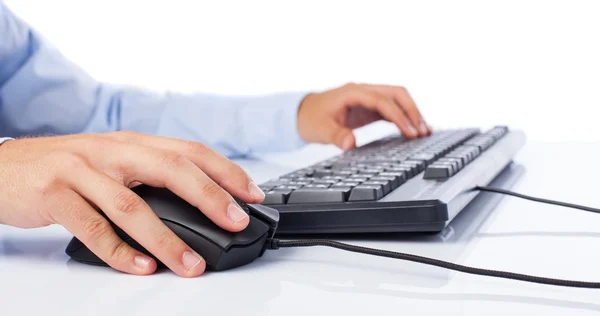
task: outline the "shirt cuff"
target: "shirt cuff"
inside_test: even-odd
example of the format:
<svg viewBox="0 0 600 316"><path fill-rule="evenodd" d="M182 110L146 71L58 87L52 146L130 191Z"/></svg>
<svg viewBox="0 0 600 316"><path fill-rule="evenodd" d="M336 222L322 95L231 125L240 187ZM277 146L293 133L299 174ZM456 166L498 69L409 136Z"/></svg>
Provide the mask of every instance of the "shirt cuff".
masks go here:
<svg viewBox="0 0 600 316"><path fill-rule="evenodd" d="M10 140L14 140L14 138L0 138L0 145L6 141Z"/></svg>

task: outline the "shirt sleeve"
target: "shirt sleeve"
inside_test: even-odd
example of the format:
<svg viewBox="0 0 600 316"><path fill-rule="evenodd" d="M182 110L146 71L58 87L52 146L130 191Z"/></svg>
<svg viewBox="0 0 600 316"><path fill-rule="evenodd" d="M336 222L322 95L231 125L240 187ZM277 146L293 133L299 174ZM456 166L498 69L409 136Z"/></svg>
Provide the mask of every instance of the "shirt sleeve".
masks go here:
<svg viewBox="0 0 600 316"><path fill-rule="evenodd" d="M11 137L45 135L58 135L78 133L96 133L127 130L150 134L174 137L201 142L229 157L295 149L305 144L297 132L297 111L307 92L292 92L260 96L230 96L201 93L188 94L150 91L134 87L112 85L96 81L82 69L68 60L39 34L19 18L0 1L0 135Z"/></svg>

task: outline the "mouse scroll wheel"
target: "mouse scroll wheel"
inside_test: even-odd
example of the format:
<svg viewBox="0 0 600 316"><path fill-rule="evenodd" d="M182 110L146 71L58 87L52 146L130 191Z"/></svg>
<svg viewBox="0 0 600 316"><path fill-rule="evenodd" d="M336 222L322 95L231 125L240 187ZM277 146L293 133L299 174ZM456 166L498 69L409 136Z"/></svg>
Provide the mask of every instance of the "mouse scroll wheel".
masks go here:
<svg viewBox="0 0 600 316"><path fill-rule="evenodd" d="M245 212L249 214L250 212L250 210L247 204L237 198L235 198L235 200L238 204Z"/></svg>

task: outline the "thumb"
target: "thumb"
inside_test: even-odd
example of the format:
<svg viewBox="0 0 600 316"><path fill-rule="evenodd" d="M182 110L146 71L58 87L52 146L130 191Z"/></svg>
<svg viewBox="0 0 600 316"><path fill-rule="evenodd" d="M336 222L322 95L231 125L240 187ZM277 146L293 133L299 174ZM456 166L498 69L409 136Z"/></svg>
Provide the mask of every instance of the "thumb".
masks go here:
<svg viewBox="0 0 600 316"><path fill-rule="evenodd" d="M355 147L355 137L352 132L352 130L340 125L335 122L332 122L326 126L326 132L325 130L326 137L326 141L335 145L345 151L349 150Z"/></svg>

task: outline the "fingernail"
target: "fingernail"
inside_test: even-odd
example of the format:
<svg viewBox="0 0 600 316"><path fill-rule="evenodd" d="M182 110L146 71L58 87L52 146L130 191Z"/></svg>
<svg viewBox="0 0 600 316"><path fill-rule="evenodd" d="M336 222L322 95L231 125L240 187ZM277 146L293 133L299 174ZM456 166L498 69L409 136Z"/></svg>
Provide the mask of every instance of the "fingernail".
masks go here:
<svg viewBox="0 0 600 316"><path fill-rule="evenodd" d="M425 133L424 134L428 133L429 130L427 124L423 121L421 119L420 125L420 129L421 133Z"/></svg>
<svg viewBox="0 0 600 316"><path fill-rule="evenodd" d="M148 266L150 262L151 259L147 257L143 256L136 256L134 259L135 265L139 268L143 270L145 270Z"/></svg>
<svg viewBox="0 0 600 316"><path fill-rule="evenodd" d="M191 270L193 269L203 261L203 259L199 256L191 252L185 252L183 255L183 260L182 258L183 264L187 270Z"/></svg>
<svg viewBox="0 0 600 316"><path fill-rule="evenodd" d="M261 199L261 200L265 198L265 194L264 193L255 183L251 181L248 188L250 195L252 195L254 198Z"/></svg>
<svg viewBox="0 0 600 316"><path fill-rule="evenodd" d="M231 203L233 204L230 204L227 210L227 214L228 216L234 224L235 225L247 218L249 216L235 203Z"/></svg>
<svg viewBox="0 0 600 316"><path fill-rule="evenodd" d="M347 135L342 142L342 147L343 150L347 150L351 149L352 143L352 137L351 135Z"/></svg>
<svg viewBox="0 0 600 316"><path fill-rule="evenodd" d="M411 135L412 134L414 136L416 136L418 133L416 129L411 125L410 126L409 124L408 129Z"/></svg>

